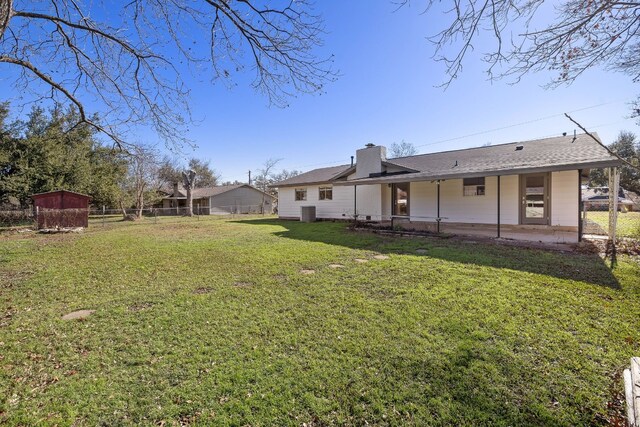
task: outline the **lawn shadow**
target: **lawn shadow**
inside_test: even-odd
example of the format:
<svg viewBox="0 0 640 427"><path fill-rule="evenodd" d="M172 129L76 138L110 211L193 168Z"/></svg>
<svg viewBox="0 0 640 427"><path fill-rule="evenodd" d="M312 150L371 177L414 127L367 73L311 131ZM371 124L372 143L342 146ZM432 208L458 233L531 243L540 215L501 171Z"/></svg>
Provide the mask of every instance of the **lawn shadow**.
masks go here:
<svg viewBox="0 0 640 427"><path fill-rule="evenodd" d="M454 238L448 239L436 236L416 237L382 236L374 233L348 230L348 223L317 222L313 223L303 223L296 221L273 219L253 219L247 220L233 221L242 224L261 226L278 226L286 229L272 234L280 237L298 240L318 242L346 247L354 249L369 250L384 254L396 254L435 258L459 263L502 268L552 276L560 279L581 281L620 290L619 282L605 261L598 254L572 253L541 249L503 245L493 242L473 241L473 238L458 239Z"/></svg>

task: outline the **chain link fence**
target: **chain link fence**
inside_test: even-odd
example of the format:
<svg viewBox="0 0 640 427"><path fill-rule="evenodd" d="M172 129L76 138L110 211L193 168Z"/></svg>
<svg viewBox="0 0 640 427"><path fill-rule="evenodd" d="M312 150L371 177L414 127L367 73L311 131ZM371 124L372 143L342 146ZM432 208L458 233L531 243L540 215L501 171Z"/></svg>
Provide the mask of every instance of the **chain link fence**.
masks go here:
<svg viewBox="0 0 640 427"><path fill-rule="evenodd" d="M582 189L582 208L581 217L584 236L609 236L610 222L615 222L616 237L621 238L640 239L640 196L623 188L619 189L617 200L617 209L615 212L610 209L610 196L608 187L586 187ZM615 219L610 217L615 214Z"/></svg>
<svg viewBox="0 0 640 427"><path fill-rule="evenodd" d="M22 209L0 210L0 229L22 228L55 229L62 229L92 226L102 226L125 221L145 223L165 223L191 221L198 221L203 218L216 219L240 218L255 215L265 216L270 214L261 212L261 205L235 205L231 206L201 207L193 207L193 216L188 216L188 211L186 207L170 208L117 209L96 208L86 209Z"/></svg>
<svg viewBox="0 0 640 427"><path fill-rule="evenodd" d="M35 217L34 213L32 209L7 209L5 210L0 210L0 227L5 228L17 227L24 226L35 226Z"/></svg>

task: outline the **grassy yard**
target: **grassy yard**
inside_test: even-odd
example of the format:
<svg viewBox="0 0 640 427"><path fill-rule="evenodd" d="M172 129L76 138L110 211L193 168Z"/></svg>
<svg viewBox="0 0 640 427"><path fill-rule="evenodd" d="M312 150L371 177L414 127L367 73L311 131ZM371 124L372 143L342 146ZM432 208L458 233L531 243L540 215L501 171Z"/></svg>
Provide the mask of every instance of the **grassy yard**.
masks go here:
<svg viewBox="0 0 640 427"><path fill-rule="evenodd" d="M617 237L628 237L640 239L640 212L620 212L618 216L616 231ZM594 211L587 211L587 219L594 222L599 225L605 234L608 230L609 218L608 212Z"/></svg>
<svg viewBox="0 0 640 427"><path fill-rule="evenodd" d="M267 219L237 220L204 219L179 221L95 224L82 235L0 234L0 424L13 425L248 425L560 425L603 425L612 413L607 403L622 391L620 373L632 355L640 355L640 263L623 257L613 272L595 255L566 254L435 238L416 239L390 238L347 231L342 223L305 224ZM97 310L85 320L63 321L60 316L80 308Z"/></svg>

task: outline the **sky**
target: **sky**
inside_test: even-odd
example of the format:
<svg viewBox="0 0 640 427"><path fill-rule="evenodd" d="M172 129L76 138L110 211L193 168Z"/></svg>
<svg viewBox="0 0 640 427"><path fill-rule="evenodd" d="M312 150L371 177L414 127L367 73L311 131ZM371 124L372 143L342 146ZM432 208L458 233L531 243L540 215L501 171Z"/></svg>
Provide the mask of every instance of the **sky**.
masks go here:
<svg viewBox="0 0 640 427"><path fill-rule="evenodd" d="M337 81L328 84L321 95L300 95L290 100L287 108L270 107L267 99L246 85L240 84L231 88L224 84L213 84L207 75L194 76L186 73L183 77L192 94L190 102L195 123L187 135L196 145L195 149L183 148L183 158L196 157L208 160L224 181L246 181L249 169L255 175L267 159L281 159L276 169L303 170L348 163L356 150L368 143L387 146L404 140L416 146L423 153L534 139L570 133L577 127L562 115L567 112L590 130L596 131L605 143L612 143L621 129L640 133L635 120L629 119L630 103L640 91L628 76L599 69L589 71L571 85L545 90L544 85L557 76L551 72L526 75L517 85L507 80L489 82L478 54L488 47L480 43L475 53L467 57L462 74L446 90L438 86L445 80L444 66L432 59L433 47L427 39L445 18L437 13L421 14L420 0L398 10L391 0L355 0L351 1L323 0L316 2L316 11L323 16L327 32L319 56L334 55L333 67L339 74ZM154 136L144 134L141 138L152 141Z"/></svg>
<svg viewBox="0 0 640 427"><path fill-rule="evenodd" d="M596 131L605 143L613 142L620 130L638 131L636 121L629 118L629 105L639 90L627 76L602 70L591 70L570 86L551 90L542 87L556 75L549 73L529 75L515 85L508 81L489 82L478 56L467 58L462 75L445 90L438 86L445 80L444 67L432 59L433 47L427 40L440 17L423 15L415 2L409 7L396 11L391 1L322 1L315 4L324 18L327 32L324 51L334 54L334 68L341 73L337 81L327 85L323 95L303 95L291 100L289 108L268 107L266 99L247 87L202 86L193 99L194 116L202 121L192 129L191 136L199 147L192 154L209 160L225 180L246 181L248 169L255 173L268 158L282 159L276 168L303 170L348 163L355 151L368 143L389 146L394 142L407 141L417 146L420 153L424 153L533 139L573 132L577 127L562 115L567 112L590 130Z"/></svg>

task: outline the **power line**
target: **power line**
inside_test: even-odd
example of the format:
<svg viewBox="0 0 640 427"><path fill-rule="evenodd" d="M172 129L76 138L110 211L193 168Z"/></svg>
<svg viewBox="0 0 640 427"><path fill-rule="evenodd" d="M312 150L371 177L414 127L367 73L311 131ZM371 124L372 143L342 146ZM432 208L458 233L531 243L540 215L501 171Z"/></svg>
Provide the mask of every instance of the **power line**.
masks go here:
<svg viewBox="0 0 640 427"><path fill-rule="evenodd" d="M526 121L487 130L480 131L465 135L446 139L424 144L416 145L415 148L430 146L464 139L475 136L482 135L498 131L547 120L558 117L564 117L564 112L542 117ZM298 166L300 168L308 168L322 166L328 167L329 166L349 163L342 160L335 160L326 162L302 165ZM617 103L621 102L621 100L617 100L598 104L569 111L568 113L574 113ZM623 122L624 121L619 121L592 126L592 129L609 126ZM548 138L549 137L556 136L556 133L532 139Z"/></svg>
<svg viewBox="0 0 640 427"><path fill-rule="evenodd" d="M418 145L415 148L421 147L430 146L463 139L471 137L499 131L546 120L557 117L563 117L565 113L559 113L535 119L491 129L472 133L465 135L424 144ZM608 102L569 111L569 113L573 113L595 108L620 102L619 100L617 101Z"/></svg>

